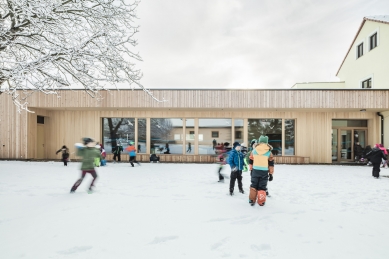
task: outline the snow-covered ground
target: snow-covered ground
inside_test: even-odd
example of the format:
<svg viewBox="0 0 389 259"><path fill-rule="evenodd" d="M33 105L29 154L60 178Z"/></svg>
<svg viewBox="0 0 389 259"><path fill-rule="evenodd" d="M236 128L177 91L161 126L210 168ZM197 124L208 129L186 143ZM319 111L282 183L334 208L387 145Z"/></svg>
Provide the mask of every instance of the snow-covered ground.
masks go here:
<svg viewBox="0 0 389 259"><path fill-rule="evenodd" d="M66 258L94 259L123 258L292 258L375 258L389 258L389 178L374 179L371 175L371 167L307 165L276 165L274 180L268 184L271 196L264 207L248 205L248 195L238 193L236 185L234 197L228 196L228 183L217 183L216 164L144 164L140 167L131 168L127 163L113 164L97 169L99 177L94 194L85 192L92 178L88 175L76 193L69 195L69 190L80 174L79 163L70 163L67 168L58 162L28 162L0 161L0 258ZM249 174L244 172L244 190L248 192L250 179ZM389 175L389 170L383 169L381 175ZM224 172L230 171L227 165Z"/></svg>

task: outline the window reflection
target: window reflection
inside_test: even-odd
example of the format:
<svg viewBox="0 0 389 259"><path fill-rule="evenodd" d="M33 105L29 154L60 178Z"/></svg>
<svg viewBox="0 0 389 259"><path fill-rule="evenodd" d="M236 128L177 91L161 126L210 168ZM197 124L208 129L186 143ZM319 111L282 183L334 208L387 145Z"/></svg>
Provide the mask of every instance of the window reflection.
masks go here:
<svg viewBox="0 0 389 259"><path fill-rule="evenodd" d="M146 119L138 119L138 153L146 153L146 144L147 146L146 137L147 123Z"/></svg>
<svg viewBox="0 0 389 259"><path fill-rule="evenodd" d="M284 154L287 155L295 155L295 120L293 119L285 119L285 149Z"/></svg>
<svg viewBox="0 0 389 259"><path fill-rule="evenodd" d="M128 145L128 141L135 141L135 118L103 118L103 144L105 149L107 153L112 153L112 148L119 144L123 146L124 150Z"/></svg>
<svg viewBox="0 0 389 259"><path fill-rule="evenodd" d="M231 123L232 119L199 119L199 131L198 135L199 147L199 154L216 154L216 146L222 143L226 142L231 143L231 128L232 124Z"/></svg>
<svg viewBox="0 0 389 259"><path fill-rule="evenodd" d="M234 122L235 140L233 141L236 141L240 143L244 142L243 141L244 136L243 131L243 126L244 120L242 119L235 119ZM247 147L247 142L246 145Z"/></svg>
<svg viewBox="0 0 389 259"><path fill-rule="evenodd" d="M182 135L183 131L183 123L182 119L157 118L152 118L150 121L150 137L151 135L150 143L152 150L154 146L155 153L166 154L182 154L182 145L183 139Z"/></svg>
<svg viewBox="0 0 389 259"><path fill-rule="evenodd" d="M273 152L272 150L273 155L282 155L282 119L248 119L248 132L249 142L253 139L257 139L262 135L269 137L269 144L273 146Z"/></svg>
<svg viewBox="0 0 389 259"><path fill-rule="evenodd" d="M196 152L194 151L195 145L194 147L195 139L195 132L194 123L194 119L186 119L186 130L185 134L186 138L186 154L193 154Z"/></svg>

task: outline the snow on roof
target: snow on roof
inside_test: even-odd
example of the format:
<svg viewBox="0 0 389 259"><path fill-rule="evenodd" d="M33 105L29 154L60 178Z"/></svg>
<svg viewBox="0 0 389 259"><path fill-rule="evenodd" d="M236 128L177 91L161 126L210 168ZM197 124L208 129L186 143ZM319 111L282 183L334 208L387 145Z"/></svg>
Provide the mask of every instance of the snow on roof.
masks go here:
<svg viewBox="0 0 389 259"><path fill-rule="evenodd" d="M371 16L366 16L365 19L368 20L380 21L382 22L389 23L389 15L375 15Z"/></svg>

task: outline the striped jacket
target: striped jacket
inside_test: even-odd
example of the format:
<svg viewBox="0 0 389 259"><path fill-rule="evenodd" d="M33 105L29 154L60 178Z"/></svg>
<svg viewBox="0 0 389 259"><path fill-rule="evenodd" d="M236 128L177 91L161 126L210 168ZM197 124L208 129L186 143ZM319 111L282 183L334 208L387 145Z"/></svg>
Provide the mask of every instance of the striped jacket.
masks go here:
<svg viewBox="0 0 389 259"><path fill-rule="evenodd" d="M257 145L250 155L250 159L253 160L253 169L257 170L261 170L268 171L268 169L271 175L274 171L274 163L269 163L269 161L273 161L274 159L269 146L267 144L261 143Z"/></svg>

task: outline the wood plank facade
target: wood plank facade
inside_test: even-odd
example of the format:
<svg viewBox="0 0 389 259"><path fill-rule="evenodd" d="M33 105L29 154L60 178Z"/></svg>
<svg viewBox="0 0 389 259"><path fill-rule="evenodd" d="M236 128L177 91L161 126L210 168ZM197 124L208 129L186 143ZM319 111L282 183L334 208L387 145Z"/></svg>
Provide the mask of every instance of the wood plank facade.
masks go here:
<svg viewBox="0 0 389 259"><path fill-rule="evenodd" d="M261 118L296 119L295 144L295 156L276 157L278 163L331 163L331 147L332 119L363 119L368 121L368 144L372 145L380 142L381 132L381 120L377 113L389 111L389 90L319 90L293 89L281 90L277 89L267 90L209 90L205 89L187 90L158 89L153 91L153 96L165 102L157 102L144 92L140 90L101 91L99 98L92 98L82 90L65 90L59 91L59 95L48 95L38 92L32 94L29 98L29 108L36 113L18 112L10 97L4 94L0 94L0 159L38 159L37 142L38 127L37 122L37 116L45 116L44 133L45 137L44 142L45 150L44 159L58 159L54 152L65 143L74 153L73 143L80 142L81 137L88 136L101 140L102 136L101 118L107 117L130 118L164 118L190 118L196 121L200 118L221 118L244 119L246 126L248 118ZM214 162L214 156L192 155L162 155L160 160L171 162ZM141 160L146 161L150 155L140 155ZM387 128L383 135L389 136ZM244 141L248 141L246 133ZM362 113L360 109L367 109ZM71 159L75 158L73 153Z"/></svg>

